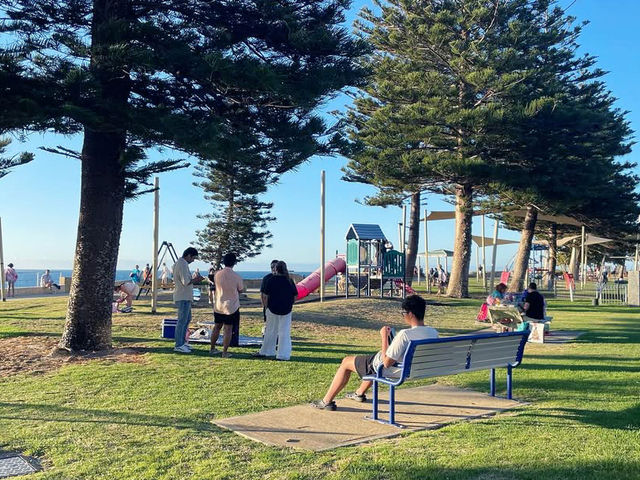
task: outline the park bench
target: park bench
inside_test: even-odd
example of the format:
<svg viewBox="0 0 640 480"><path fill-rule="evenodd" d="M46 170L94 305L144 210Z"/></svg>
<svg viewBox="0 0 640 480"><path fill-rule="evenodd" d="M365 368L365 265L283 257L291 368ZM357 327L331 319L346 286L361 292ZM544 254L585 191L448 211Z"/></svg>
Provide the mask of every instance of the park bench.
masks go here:
<svg viewBox="0 0 640 480"><path fill-rule="evenodd" d="M375 375L362 378L373 382L373 405L372 420L380 421L378 410L378 391L380 382L389 386L389 417L388 424L400 427L395 421L395 388L407 380L411 380L450 375L486 369L490 369L490 395L495 397L495 368L507 368L507 398L512 400L512 369L520 364L529 332L506 332L459 336L411 341L402 360L398 365L401 369L400 378L387 378L382 375L383 365L379 367Z"/></svg>

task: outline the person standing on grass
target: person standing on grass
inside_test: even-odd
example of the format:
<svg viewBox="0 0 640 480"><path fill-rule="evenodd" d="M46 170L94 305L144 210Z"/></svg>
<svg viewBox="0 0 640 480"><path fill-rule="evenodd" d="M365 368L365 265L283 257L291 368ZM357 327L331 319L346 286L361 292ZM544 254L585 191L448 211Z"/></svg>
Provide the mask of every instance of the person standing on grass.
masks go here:
<svg viewBox="0 0 640 480"><path fill-rule="evenodd" d="M209 290L209 294L208 296L210 305L213 305L215 300L215 276L216 270L214 266L212 265L209 269L208 274L206 279L208 284Z"/></svg>
<svg viewBox="0 0 640 480"><path fill-rule="evenodd" d="M139 268L139 265L135 265L135 267L130 274L131 281L135 283L136 284L140 284L141 272Z"/></svg>
<svg viewBox="0 0 640 480"><path fill-rule="evenodd" d="M266 306L266 312L267 320L262 347L254 356L259 357L270 357L275 356L277 360L288 361L291 355L291 321L293 305L298 293L295 285L289 275L285 261L278 261L275 266L275 272L268 280L261 296L263 305Z"/></svg>
<svg viewBox="0 0 640 480"><path fill-rule="evenodd" d="M192 276L188 265L194 261L198 256L197 249L190 247L184 251L182 256L173 266L174 289L173 296L178 312L178 319L175 331L175 346L174 351L182 353L190 353L191 349L185 340L187 329L192 317L191 309L193 298Z"/></svg>
<svg viewBox="0 0 640 480"><path fill-rule="evenodd" d="M15 297L15 283L17 282L18 276L17 271L12 267L14 267L13 263L9 263L5 271L5 278L8 284L7 297Z"/></svg>
<svg viewBox="0 0 640 480"><path fill-rule="evenodd" d="M162 264L161 277L161 284L163 287L168 285L169 281L170 273L170 271L165 262Z"/></svg>
<svg viewBox="0 0 640 480"><path fill-rule="evenodd" d="M224 326L223 339L223 346L222 357L227 358L232 355L227 351L231 343L234 327L239 331L240 307L239 294L244 290L242 278L232 269L238 261L234 253L227 253L223 258L224 268L215 274L214 281L216 286L214 312L214 328L212 332L211 340L210 355L216 355L222 353L215 348L221 330Z"/></svg>
<svg viewBox="0 0 640 480"><path fill-rule="evenodd" d="M357 373L360 378L371 375L375 375L379 366L384 365L383 376L390 378L399 377L401 370L396 364L402 361L411 340L438 338L438 331L424 324L424 318L426 307L426 301L417 295L410 295L402 303L402 314L404 321L411 328L400 330L390 343L389 341L390 327L384 326L380 329L381 347L380 351L371 355L364 355L348 356L344 358L334 377L330 387L323 398L312 402L311 406L319 409L334 410L338 409L334 400L348 383L352 372ZM353 393L347 394L346 398L359 402L366 402L366 391L372 386L372 381L362 381L358 389Z"/></svg>
<svg viewBox="0 0 640 480"><path fill-rule="evenodd" d="M279 260L275 259L270 262L270 273L263 277L260 288L261 298L262 303L263 307L263 319L266 324L266 320L267 322L266 311L267 306L264 300L265 288L270 278L271 278L276 274L275 268ZM264 336L264 331L263 334Z"/></svg>

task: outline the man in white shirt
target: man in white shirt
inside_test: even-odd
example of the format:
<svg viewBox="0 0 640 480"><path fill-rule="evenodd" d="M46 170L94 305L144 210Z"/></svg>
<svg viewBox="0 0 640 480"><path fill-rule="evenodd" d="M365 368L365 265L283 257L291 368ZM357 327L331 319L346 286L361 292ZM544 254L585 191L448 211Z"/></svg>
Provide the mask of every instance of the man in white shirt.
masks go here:
<svg viewBox="0 0 640 480"><path fill-rule="evenodd" d="M55 289L60 290L60 286L53 282L51 278L50 271L49 269L46 269L40 280L41 287L44 288L48 289L51 291L53 286Z"/></svg>
<svg viewBox="0 0 640 480"><path fill-rule="evenodd" d="M402 330L389 342L391 327L383 326L380 331L381 349L376 354L351 356L345 357L336 373L329 389L323 399L314 401L310 404L317 409L336 410L335 397L347 384L353 371L362 378L369 375L374 375L380 365L384 365L383 373L384 377L399 377L401 369L396 366L403 358L411 340L438 338L438 333L434 328L424 325L424 316L426 308L426 301L417 295L411 295L402 302L402 313L404 321L412 328ZM359 402L366 402L366 392L372 385L372 381L362 381L360 387L353 393L347 394L346 398Z"/></svg>
<svg viewBox="0 0 640 480"><path fill-rule="evenodd" d="M174 264L173 269L174 287L173 298L178 310L178 319L175 331L175 346L174 351L182 353L190 353L191 349L185 339L188 326L191 320L191 306L193 299L192 277L188 265L194 261L198 256L197 249L190 247L183 252L183 256Z"/></svg>

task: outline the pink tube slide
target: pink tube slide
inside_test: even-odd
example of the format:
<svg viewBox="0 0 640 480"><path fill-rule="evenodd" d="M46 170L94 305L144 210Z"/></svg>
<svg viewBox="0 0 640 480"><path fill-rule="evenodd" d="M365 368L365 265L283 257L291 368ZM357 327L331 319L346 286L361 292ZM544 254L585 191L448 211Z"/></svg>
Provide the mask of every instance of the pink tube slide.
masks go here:
<svg viewBox="0 0 640 480"><path fill-rule="evenodd" d="M298 293L297 301L304 298L312 292L319 288L320 284L320 267L311 274L305 278L296 285ZM346 268L346 261L342 258L335 258L325 264L325 282L327 281L339 273L344 273Z"/></svg>

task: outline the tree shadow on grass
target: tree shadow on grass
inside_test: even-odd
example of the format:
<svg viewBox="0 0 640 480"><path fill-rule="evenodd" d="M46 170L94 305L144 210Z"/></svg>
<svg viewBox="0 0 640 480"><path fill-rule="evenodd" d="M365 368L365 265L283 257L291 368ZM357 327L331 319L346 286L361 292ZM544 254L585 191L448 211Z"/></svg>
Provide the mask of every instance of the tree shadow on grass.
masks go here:
<svg viewBox="0 0 640 480"><path fill-rule="evenodd" d="M43 404L20 403L0 402L0 419L23 421L73 423L119 424L136 426L187 429L200 431L219 432L225 431L206 420L188 419L179 419L157 415L150 415L127 412L66 407L57 405ZM213 418L213 414L209 416Z"/></svg>
<svg viewBox="0 0 640 480"><path fill-rule="evenodd" d="M367 462L357 461L348 466L341 472L342 478L366 478L370 480L378 480L391 478L398 480L411 480L415 479L426 480L446 479L459 480L529 480L537 478L571 480L600 480L604 479L627 480L637 480L640 476L640 462L629 460L580 461L579 463L567 459L566 465L552 464L544 461L541 454L541 460L523 465L511 466L503 465L497 458L495 467L474 468L470 467L443 467L438 464L419 457L415 457L402 461L386 461L374 460ZM532 459L536 459L536 452L531 452ZM351 447L356 451L362 447Z"/></svg>
<svg viewBox="0 0 640 480"><path fill-rule="evenodd" d="M543 411L544 423L548 424L547 420L556 418L564 422L573 421L588 425L609 429L630 430L635 431L640 429L640 403L620 411L604 410L600 409L596 410L572 408L561 408L553 407L550 412ZM529 420L527 417L534 419L542 414L538 412L522 412L519 419L525 423ZM562 412L562 414L557 414L552 412Z"/></svg>

